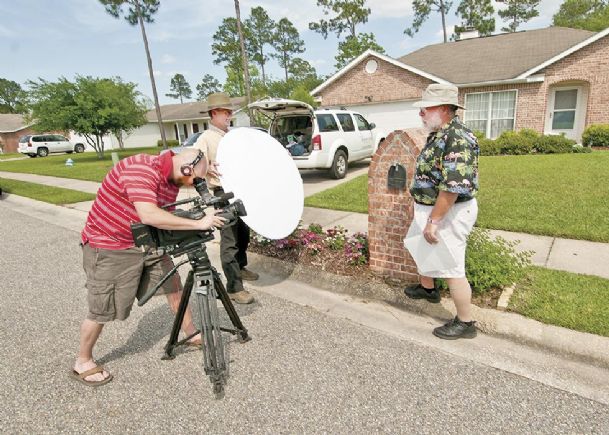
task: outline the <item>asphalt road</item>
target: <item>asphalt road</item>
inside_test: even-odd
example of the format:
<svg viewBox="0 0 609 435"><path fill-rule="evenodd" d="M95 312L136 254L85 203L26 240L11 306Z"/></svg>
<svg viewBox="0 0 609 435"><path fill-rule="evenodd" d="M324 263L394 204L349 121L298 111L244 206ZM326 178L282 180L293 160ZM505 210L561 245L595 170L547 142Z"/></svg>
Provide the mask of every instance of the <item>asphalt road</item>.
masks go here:
<svg viewBox="0 0 609 435"><path fill-rule="evenodd" d="M95 390L71 380L67 375L77 349L78 327L86 311L84 279L77 233L0 206L1 273L0 342L3 350L0 371L0 432L7 433L259 433L528 433L609 433L609 406L406 339L399 338L259 292L257 304L237 308L254 340L246 344L230 341L231 373L224 400L214 400L209 382L202 372L200 351L182 351L174 361L160 361L163 346L168 337L172 316L162 297L156 297L143 308L136 308L128 320L107 325L96 350L96 358L115 375L113 382Z"/></svg>

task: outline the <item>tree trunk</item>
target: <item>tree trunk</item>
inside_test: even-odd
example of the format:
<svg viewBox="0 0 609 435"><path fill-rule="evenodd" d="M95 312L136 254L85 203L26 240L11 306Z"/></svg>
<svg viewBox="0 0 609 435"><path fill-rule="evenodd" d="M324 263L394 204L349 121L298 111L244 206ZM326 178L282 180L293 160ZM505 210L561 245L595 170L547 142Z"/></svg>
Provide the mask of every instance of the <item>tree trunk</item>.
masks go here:
<svg viewBox="0 0 609 435"><path fill-rule="evenodd" d="M245 84L247 105L251 104L251 95L250 80L247 54L245 50L245 44L242 29L240 17L240 13L239 0L234 0L236 15L237 28L240 42L240 46L242 58L243 68L243 72ZM248 115L250 114L248 107Z"/></svg>
<svg viewBox="0 0 609 435"><path fill-rule="evenodd" d="M289 65L288 62L289 62L288 58L287 53L284 52L283 60L284 58L285 76L286 84L287 86L288 78L288 69Z"/></svg>
<svg viewBox="0 0 609 435"><path fill-rule="evenodd" d="M445 10L444 1L440 0L440 8L442 23L443 31L444 43L448 42L447 41L446 21L445 14Z"/></svg>
<svg viewBox="0 0 609 435"><path fill-rule="evenodd" d="M260 53L261 57L261 61L260 65L261 65L262 76L263 86L266 87L266 81L264 65L265 65L264 56L262 47L261 46Z"/></svg>
<svg viewBox="0 0 609 435"><path fill-rule="evenodd" d="M143 19L141 15L139 0L134 0L135 5L139 23L141 30L144 43L152 89L156 112L157 119L163 145L163 149L167 149L167 142L162 120L161 112L160 108L154 76L152 62L145 30Z"/></svg>

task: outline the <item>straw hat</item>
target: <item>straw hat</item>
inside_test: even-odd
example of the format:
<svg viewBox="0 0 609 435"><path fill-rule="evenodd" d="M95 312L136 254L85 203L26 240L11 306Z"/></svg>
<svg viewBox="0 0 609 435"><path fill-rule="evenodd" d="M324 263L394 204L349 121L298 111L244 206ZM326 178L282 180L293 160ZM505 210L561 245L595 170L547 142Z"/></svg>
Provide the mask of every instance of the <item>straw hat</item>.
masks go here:
<svg viewBox="0 0 609 435"><path fill-rule="evenodd" d="M415 102L412 106L424 108L445 105L452 105L464 109L466 108L458 103L458 89L455 85L441 84L430 84L423 92L421 101Z"/></svg>
<svg viewBox="0 0 609 435"><path fill-rule="evenodd" d="M207 110L199 113L207 113L214 109L225 109L233 111L234 107L229 97L226 93L220 92L218 93L214 93L210 94L207 98Z"/></svg>

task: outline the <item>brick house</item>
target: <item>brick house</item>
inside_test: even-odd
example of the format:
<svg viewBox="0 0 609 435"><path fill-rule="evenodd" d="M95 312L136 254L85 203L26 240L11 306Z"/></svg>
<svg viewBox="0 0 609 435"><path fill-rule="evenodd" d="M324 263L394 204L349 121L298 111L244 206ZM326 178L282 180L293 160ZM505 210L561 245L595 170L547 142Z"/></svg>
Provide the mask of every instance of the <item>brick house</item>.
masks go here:
<svg viewBox="0 0 609 435"><path fill-rule="evenodd" d="M19 114L0 114L0 149L4 153L12 153L17 152L19 138L25 135L34 134L34 132L24 120L23 116Z"/></svg>
<svg viewBox="0 0 609 435"><path fill-rule="evenodd" d="M430 83L450 83L459 87L461 103L467 108L462 118L474 130L483 131L487 137L496 138L502 131L529 128L545 134L563 134L579 141L586 126L599 123L609 123L609 29L596 33L583 30L558 27L542 29L466 39L454 42L430 45L396 59L368 50L312 91L324 107L343 106L360 112L386 132L420 126L418 110L411 105L421 97L422 90Z"/></svg>

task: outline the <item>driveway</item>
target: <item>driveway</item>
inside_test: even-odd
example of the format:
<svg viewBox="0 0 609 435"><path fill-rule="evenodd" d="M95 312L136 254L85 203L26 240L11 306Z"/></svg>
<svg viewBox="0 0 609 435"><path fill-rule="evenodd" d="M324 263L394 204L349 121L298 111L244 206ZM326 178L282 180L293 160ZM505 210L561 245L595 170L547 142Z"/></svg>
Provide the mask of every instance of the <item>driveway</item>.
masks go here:
<svg viewBox="0 0 609 435"><path fill-rule="evenodd" d="M368 158L358 162L350 163L346 177L344 179L336 180L329 177L328 170L324 169L314 170L300 170L304 188L304 196L306 197L333 187L357 177L368 173L368 170L371 159Z"/></svg>

